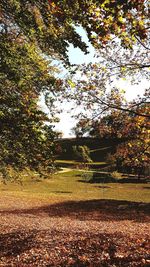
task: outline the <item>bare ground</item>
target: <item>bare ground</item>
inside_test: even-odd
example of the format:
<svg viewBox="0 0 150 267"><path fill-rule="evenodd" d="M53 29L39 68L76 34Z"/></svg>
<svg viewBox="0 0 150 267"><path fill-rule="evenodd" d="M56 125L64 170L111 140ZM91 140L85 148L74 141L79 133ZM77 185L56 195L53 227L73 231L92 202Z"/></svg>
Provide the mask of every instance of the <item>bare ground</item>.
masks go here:
<svg viewBox="0 0 150 267"><path fill-rule="evenodd" d="M150 218L149 214L150 208L149 204L138 203L124 201L110 200L69 201L63 201L60 199L54 199L50 198L46 200L41 198L17 197L13 195L3 192L0 197L0 266L19 266L17 267L44 266L68 266L81 267L88 266L93 267L102 266L106 267L110 266L114 267L125 266L150 266Z"/></svg>

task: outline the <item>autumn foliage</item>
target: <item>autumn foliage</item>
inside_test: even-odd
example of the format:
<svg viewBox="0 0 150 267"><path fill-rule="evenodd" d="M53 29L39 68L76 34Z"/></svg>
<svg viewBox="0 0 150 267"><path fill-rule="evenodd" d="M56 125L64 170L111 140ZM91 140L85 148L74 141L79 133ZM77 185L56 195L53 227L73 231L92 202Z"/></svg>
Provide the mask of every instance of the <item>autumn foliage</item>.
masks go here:
<svg viewBox="0 0 150 267"><path fill-rule="evenodd" d="M76 31L76 26L80 25L86 30L88 38L91 43L97 49L104 49L107 44L112 44L114 36L118 40L122 48L127 49L132 49L134 45L139 42L146 42L148 37L148 5L147 1L137 0L139 1L117 1L113 0L97 1L62 1L48 0L40 1L8 0L10 1L1 0L0 7L0 37L1 41L0 48L1 62L0 77L1 81L0 90L1 107L0 114L0 124L1 128L0 137L0 165L6 170L8 166L21 169L27 167L37 170L41 168L48 169L53 165L53 150L55 135L51 126L45 126L45 123L52 125L55 120L56 109L54 104L57 100L57 96L63 97L64 93L60 93L66 85L62 86L62 81L56 77L57 69L52 65L53 60L60 60L66 67L69 66L68 49L70 43L75 47L79 47L84 53L88 52L87 46L80 36ZM38 108L38 100L42 93L45 96L46 102L50 110L50 119Z"/></svg>

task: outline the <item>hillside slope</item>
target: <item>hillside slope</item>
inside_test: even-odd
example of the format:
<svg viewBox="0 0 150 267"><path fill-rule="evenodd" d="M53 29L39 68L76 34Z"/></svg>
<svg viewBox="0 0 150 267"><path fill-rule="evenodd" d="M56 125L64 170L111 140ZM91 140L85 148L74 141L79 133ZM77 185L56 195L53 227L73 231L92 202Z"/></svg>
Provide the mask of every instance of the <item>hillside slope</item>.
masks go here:
<svg viewBox="0 0 150 267"><path fill-rule="evenodd" d="M105 161L108 154L109 153L114 153L119 142L117 141L119 140L98 139L94 138L89 138L83 137L85 138L66 138L58 140L58 143L61 147L62 148L62 152L57 157L58 160L75 160L75 157L73 151L73 146L86 146L89 148L90 152L90 156L94 163L95 162L103 162Z"/></svg>

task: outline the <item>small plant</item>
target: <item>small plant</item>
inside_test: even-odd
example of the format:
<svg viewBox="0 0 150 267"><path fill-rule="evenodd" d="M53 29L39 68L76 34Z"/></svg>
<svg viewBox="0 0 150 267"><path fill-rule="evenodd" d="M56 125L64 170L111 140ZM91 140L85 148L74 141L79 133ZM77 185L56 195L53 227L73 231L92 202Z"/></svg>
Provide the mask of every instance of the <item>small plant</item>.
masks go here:
<svg viewBox="0 0 150 267"><path fill-rule="evenodd" d="M86 181L84 182L88 182L92 180L93 178L93 172L86 171L82 174L82 178Z"/></svg>
<svg viewBox="0 0 150 267"><path fill-rule="evenodd" d="M114 179L118 180L122 178L122 175L117 171L113 171L111 174L111 175Z"/></svg>

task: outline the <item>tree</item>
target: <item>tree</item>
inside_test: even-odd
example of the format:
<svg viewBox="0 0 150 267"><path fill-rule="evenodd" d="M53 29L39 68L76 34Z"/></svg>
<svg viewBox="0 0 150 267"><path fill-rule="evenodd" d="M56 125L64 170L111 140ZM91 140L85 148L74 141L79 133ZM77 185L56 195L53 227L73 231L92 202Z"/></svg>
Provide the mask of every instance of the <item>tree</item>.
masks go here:
<svg viewBox="0 0 150 267"><path fill-rule="evenodd" d="M118 140L118 144L117 148L116 153L111 156L116 164L116 166L119 171L126 171L133 172L137 174L143 173L147 170L150 163L150 142L149 119L143 116L138 116L134 114L127 114L122 111L116 111L112 109L109 115L104 116L100 120L92 121L91 124L91 129L89 132L89 134L95 137ZM148 106L144 105L140 108L139 112L146 112Z"/></svg>
<svg viewBox="0 0 150 267"><path fill-rule="evenodd" d="M76 136L76 138L81 138L89 132L91 128L90 127L88 124L88 120L84 119L80 119L82 120L79 120L76 124L71 130L72 134Z"/></svg>
<svg viewBox="0 0 150 267"><path fill-rule="evenodd" d="M150 163L150 136L149 123L149 119L145 117L138 116L134 116L125 120L122 135L129 139L127 141L119 145L115 154L115 159L119 170L127 170L131 172L133 172L139 175L142 174L148 174L149 176L148 170ZM148 106L144 105L141 108L142 113L147 107Z"/></svg>
<svg viewBox="0 0 150 267"><path fill-rule="evenodd" d="M40 50L36 47L34 43L27 42L26 37L22 34L9 25L10 21L7 23L1 25L0 33L1 41L0 47L1 61L0 78L1 76L0 91L0 96L1 100L0 109L0 160L1 170L5 179L7 177L7 168L12 167L17 170L21 170L27 167L34 170L41 172L51 171L53 166L53 159L54 141L55 135L52 126L46 126L45 122L51 123L53 120L53 112L51 107L51 120L38 108L38 99L41 93L51 89L51 96L49 99L52 107L53 105L53 89L56 83L58 89L59 85L53 74L54 72L54 68L49 66L49 60L43 58Z"/></svg>
<svg viewBox="0 0 150 267"><path fill-rule="evenodd" d="M98 1L95 1L96 8L95 15L94 12L97 30L94 33L95 26L93 26L94 22L93 16L89 22L89 29L85 21L87 33L89 38L96 49L96 59L94 63L84 64L75 68L78 70L78 76L73 74L69 81L72 79L72 83L68 82L67 96L75 100L79 106L82 104L86 111L90 110L93 117L99 117L110 109L119 109L128 113L132 113L143 116L149 117L149 113L143 114L139 114L137 108L144 103L150 103L150 88L148 87L145 92L145 95L141 98L136 99L133 104L122 101L121 106L115 105L114 102L118 94L118 89L113 84L114 80L117 80L121 78L129 80L133 83L138 83L142 78L149 79L149 70L150 66L149 59L150 48L149 43L149 34L148 1L101 1L98 7ZM109 85L112 90L109 94L108 89ZM100 34L99 31L103 24L103 28ZM92 39L90 34L93 31ZM143 33L141 35L141 29Z"/></svg>
<svg viewBox="0 0 150 267"><path fill-rule="evenodd" d="M68 87L66 93L67 97L74 100L78 106L82 106L84 112L80 113L83 120L88 116L95 118L100 118L102 114L107 114L111 109L124 111L124 113L130 114L134 114L140 116L150 118L149 109L145 109L143 114L140 112L142 104L147 104L147 108L150 103L150 89L147 84L145 91L142 97L138 96L134 101L126 101L124 94L126 92L126 88L123 88L123 90L119 90L113 83L114 79L124 78L128 79L133 78L133 82L138 82L138 78L140 78L140 75L144 77L143 73L143 69L140 69L140 66L136 71L128 68L128 67L122 71L118 69L118 74L115 75L113 72L113 67L107 69L105 65L101 65L96 63L94 64L90 64L86 66L79 66L78 68L80 75L76 76L72 75L72 81L73 87L68 82ZM149 68L147 67L144 73L149 78ZM137 74L139 77L136 76L136 72L137 70ZM134 71L134 75L131 74ZM110 61L104 62L109 63ZM115 54L115 51L112 52ZM121 55L120 58L121 61Z"/></svg>
<svg viewBox="0 0 150 267"><path fill-rule="evenodd" d="M100 1L92 0L87 2L75 0L76 1L62 1L52 0L34 1L14 0L10 1L1 0L1 20L2 18L1 27L17 33L17 36L26 37L26 42L34 43L43 52L53 57L59 56L64 59L68 60L67 49L70 42L76 47L80 47L84 52L87 52L87 47L84 42L82 42L80 35L76 33L74 25L81 25L86 30L90 42L96 47L104 47L112 37L117 36L121 41L121 46L130 47L138 40L144 40L147 38L148 30L148 1L142 0L133 1L121 0L106 0Z"/></svg>
<svg viewBox="0 0 150 267"><path fill-rule="evenodd" d="M54 134L51 127L46 127L45 122L49 120L45 114L38 109L38 99L42 92L46 97L46 102L50 109L51 115L50 123L52 123L55 114L54 103L62 88L62 81L55 78L55 67L50 64L53 59L63 60L64 64L69 64L67 49L70 43L87 53L87 45L81 40L81 36L76 32L75 25L81 25L86 29L90 42L97 47L105 46L109 40L111 35L117 36L121 41L121 45L127 47L131 47L134 42L133 37L137 36L141 40L147 39L147 1L117 1L117 5L115 0L105 1L54 1L49 0L37 1L13 0L9 1L1 0L0 7L0 33L1 43L0 47L1 63L0 75L1 81L0 93L1 101L1 109L0 118L1 130L0 135L1 141L1 148L0 152L1 160L1 164L7 167L9 164L17 168L23 168L28 165L30 167L35 169L39 166L45 167L49 153L51 153L53 149L47 152L46 145L50 143L49 147L53 146L53 142ZM51 143L47 134L49 132ZM52 154L49 159L52 160ZM48 166L52 163L47 163ZM14 140L17 140L15 144Z"/></svg>
<svg viewBox="0 0 150 267"><path fill-rule="evenodd" d="M54 0L49 2L54 13L58 20L65 22L69 22L76 23L83 26L83 27L87 32L88 37L90 41L94 46L99 47L105 46L111 39L112 35L120 38L122 46L128 47L132 47L132 44L136 41L135 37L143 41L147 36L148 19L148 1L140 0L135 1L119 0L108 0L98 1L94 0L88 1L77 1L79 0L71 1L58 1Z"/></svg>

